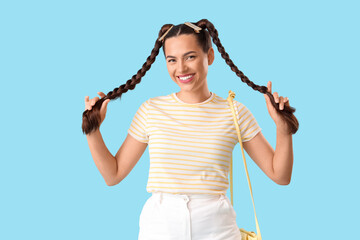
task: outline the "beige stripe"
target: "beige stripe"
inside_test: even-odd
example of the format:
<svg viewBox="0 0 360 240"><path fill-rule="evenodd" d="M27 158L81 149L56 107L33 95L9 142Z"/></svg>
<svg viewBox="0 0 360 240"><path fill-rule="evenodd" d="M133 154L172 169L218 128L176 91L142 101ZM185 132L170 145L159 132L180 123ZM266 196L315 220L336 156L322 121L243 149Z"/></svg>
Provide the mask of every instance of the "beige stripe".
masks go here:
<svg viewBox="0 0 360 240"><path fill-rule="evenodd" d="M156 157L152 155L156 154L163 154L167 155L169 154L173 155L182 156L198 158L207 159L217 161L226 162L229 160L224 160L216 158L212 158L203 156L199 156L186 154L174 153L167 153L157 152L153 152L151 151L150 153L152 157L152 159L158 159L156 158L167 159L174 159L172 158ZM182 159L177 159L180 160ZM193 159L188 159L191 160Z"/></svg>
<svg viewBox="0 0 360 240"><path fill-rule="evenodd" d="M138 120L140 122L133 121L133 125L130 125L139 132L142 133L142 132L146 132L143 126L145 126L142 122ZM140 130L135 126L137 126L143 131L138 131ZM139 122L142 124L141 126L139 123Z"/></svg>
<svg viewBox="0 0 360 240"><path fill-rule="evenodd" d="M180 140L173 138L175 139L170 138L154 137L152 137L152 141L155 140L163 139L166 140L186 142L190 143L199 144L209 144L208 142L204 142L190 141L184 140L192 137L186 136L186 138L182 139L179 136L175 135L162 134L162 136L171 136L175 137L180 138ZM226 142L230 144L231 144L235 143L232 141L228 141L221 139L222 142ZM230 146L222 145L223 144L210 143L213 144L223 146L229 147ZM198 137L197 137L193 137L191 138L202 139ZM208 139L203 139L205 140L209 139L207 138ZM212 138L211 140L213 140ZM237 138L236 139L237 141Z"/></svg>
<svg viewBox="0 0 360 240"><path fill-rule="evenodd" d="M147 119L151 120L155 120L155 122L165 122L182 121L189 121L205 123L213 123L218 125L220 123L217 121L210 121L195 119L182 119L172 118L171 120L169 119L164 119L152 118L150 117ZM194 126L194 124L189 124L189 126ZM231 125L232 124L228 123L227 125ZM203 125L196 125L199 126L205 126ZM210 125L205 125L208 126L212 126ZM185 116L187 115L182 115ZM228 120L229 121L230 123L230 120Z"/></svg>
<svg viewBox="0 0 360 240"><path fill-rule="evenodd" d="M202 174L189 174L183 173L171 172L171 175L180 175L191 176L195 177L200 176L200 177L204 175ZM226 177L224 177L220 175L206 175L209 177L215 177L223 179L229 179ZM158 172L150 171L150 174L162 174L169 175L169 172ZM202 172L204 170L190 170L193 171L198 171ZM163 169L160 167L156 167L154 168L159 168ZM209 172L213 172L215 171L206 171ZM216 174L217 172L215 170Z"/></svg>
<svg viewBox="0 0 360 240"><path fill-rule="evenodd" d="M225 189L223 190L218 191L214 190L213 190L210 192L205 192L210 190L203 189L205 190L202 192L191 192L191 194L205 194L203 193L214 195L218 195L225 192ZM189 192L184 192L168 191L163 191L163 190L161 191L165 193L178 194L186 194ZM154 191L150 191L150 193L156 192L156 190ZM147 186L147 190L149 189Z"/></svg>
<svg viewBox="0 0 360 240"><path fill-rule="evenodd" d="M153 154L157 153L153 151L154 149L167 150L178 151L183 152L198 153L203 154L207 154L217 156L221 156L227 158L231 157L231 153L227 155L222 154L218 153L206 152L202 151L198 151L194 150L194 146L193 149L180 149L164 147L152 147L151 150L152 150L151 153ZM170 154L173 152L169 151L167 151L162 153L160 154ZM170 143L169 146L172 146ZM215 150L217 149L213 149L211 150Z"/></svg>
<svg viewBox="0 0 360 240"><path fill-rule="evenodd" d="M141 136L135 132L131 129L129 129L130 132L137 136L141 139L143 139L143 141L147 141L147 139Z"/></svg>
<svg viewBox="0 0 360 240"><path fill-rule="evenodd" d="M141 133L145 132L145 130L139 130L139 128L135 126L137 125L138 126L142 129L143 129L141 126L134 122L132 126L131 124L131 128L134 130L136 130L139 134L143 134Z"/></svg>
<svg viewBox="0 0 360 240"><path fill-rule="evenodd" d="M221 187L225 187L227 186L213 184L209 184L201 183L203 184L192 183L194 184L190 183L184 183L168 182L154 182L148 181L148 184L165 184L180 185L191 185L200 186L198 185L203 186L210 186Z"/></svg>
<svg viewBox="0 0 360 240"><path fill-rule="evenodd" d="M189 181L200 181L198 180L209 182L217 182L221 183L228 184L228 181L219 181L215 180L201 179L188 179L180 178L170 177L172 178L166 177L153 177L149 176L149 179L172 179L176 180ZM208 178L208 175L207 176Z"/></svg>
<svg viewBox="0 0 360 240"><path fill-rule="evenodd" d="M135 115L134 117L136 121L134 122L139 123L140 123L144 126L146 125L144 124L146 123L142 122L146 120L139 114L140 115ZM143 120L139 119L138 116L140 116L144 119Z"/></svg>
<svg viewBox="0 0 360 240"><path fill-rule="evenodd" d="M254 132L258 130L260 128L257 128L255 129L247 134L247 135L244 136L243 139L246 140L250 137L247 137L252 134Z"/></svg>
<svg viewBox="0 0 360 240"><path fill-rule="evenodd" d="M218 123L215 125L206 125L204 129L203 130L208 132L209 131L214 129L215 130L228 130L230 126L231 126L235 123L231 122L233 123L223 124L221 124L229 127L214 127L219 125L219 123ZM165 129L178 130L178 126L179 127L188 127L188 128L200 126L204 127L204 125L188 124L175 125L167 124L163 122L161 123L158 124L162 126L161 127L162 129L164 125L165 126L170 126L177 127L177 128L164 128ZM158 126L151 123L149 123L149 129L158 127ZM198 131L201 132L203 131ZM224 131L219 131L222 132ZM211 127L213 128L210 128Z"/></svg>
<svg viewBox="0 0 360 240"><path fill-rule="evenodd" d="M219 151L223 151L228 153L231 154L232 152L233 151L229 151L222 148L213 148L200 146L196 145L197 146L192 145L188 145L178 144L166 142L156 142L152 141L152 146L156 145L157 144L173 145L177 146L190 147L194 147L204 149L210 149ZM223 147L228 147L232 149L230 146L223 145L221 144L216 144L218 145L225 146ZM207 144L207 145L210 143L201 143L203 144ZM150 148L153 149L153 148L154 147ZM175 139L174 141L176 141ZM184 142L183 140L182 142ZM192 143L194 143L193 141ZM212 142L211 144L213 144Z"/></svg>
<svg viewBox="0 0 360 240"><path fill-rule="evenodd" d="M209 114L213 114L215 113L219 116L206 116L206 118L211 118L215 119L222 118L228 118L232 119L230 114L227 112L222 113L210 112L206 112ZM200 117L204 118L204 116L203 114L199 115L192 115L176 114L171 114L171 116L177 116L194 117ZM164 114L158 113L160 114L154 113L150 113L147 115L153 115L164 116ZM180 110L173 110L177 112ZM201 113L206 113L204 112L198 112ZM167 109L166 111L168 111ZM184 111L186 111L185 109ZM221 115L222 114L224 115Z"/></svg>
<svg viewBox="0 0 360 240"><path fill-rule="evenodd" d="M205 139L213 140L214 137L223 137L225 136L219 135L209 134L211 135L197 135L189 136L191 135L179 136L176 137L190 138ZM226 136L227 139L230 139L237 140L237 137L235 137L236 135L232 134L234 137L228 136ZM148 132L151 133L160 132L164 132L161 130L152 130ZM197 131L189 131L187 132L198 133L203 133L205 132ZM169 133L181 134L181 132L177 132L167 131ZM173 135L165 134L161 134L164 136L169 135L167 136L171 136ZM223 141L227 141L225 140L220 140Z"/></svg>
<svg viewBox="0 0 360 240"><path fill-rule="evenodd" d="M221 105L218 106L220 107L210 107L199 105L193 105L195 106L190 105L186 105L180 104L181 105L167 104L159 104L161 103L154 105L156 106L167 106L172 108L170 109L163 108L165 109L154 107L150 105L152 107L150 110L158 110L178 111L185 110L189 112L205 112L203 111L194 110L186 109L187 108L196 108L207 109L220 110L224 110L225 106ZM180 109L175 109L177 108L182 108ZM227 105L226 107L228 107ZM227 111L226 109L225 111Z"/></svg>
<svg viewBox="0 0 360 240"><path fill-rule="evenodd" d="M226 167L224 168L229 169L228 164L225 165L225 164L212 163L208 162L195 161L183 159L177 159L167 158L155 157L152 159L169 159L183 161L196 162L206 164L204 165L196 165L180 163L170 162L171 161L165 162L157 162L152 160L151 163L152 164L166 164L177 165L186 166L201 167L201 168L205 167L209 167L209 165L210 163L212 168L214 165ZM222 171L225 169L218 169ZM217 169L219 168L214 168Z"/></svg>
<svg viewBox="0 0 360 240"><path fill-rule="evenodd" d="M150 171L149 171L150 173L152 169L159 169L163 170L165 169L172 170L192 172L204 172L204 169L187 169L179 168L163 167L156 167L150 166ZM221 170L220 172L216 170L206 170L207 173L212 172L219 174L219 176L223 176L223 175L228 173L228 171L224 170ZM188 175L192 176L194 175L189 173ZM171 172L172 174L174 173L172 172ZM225 175L224 177L226 177Z"/></svg>

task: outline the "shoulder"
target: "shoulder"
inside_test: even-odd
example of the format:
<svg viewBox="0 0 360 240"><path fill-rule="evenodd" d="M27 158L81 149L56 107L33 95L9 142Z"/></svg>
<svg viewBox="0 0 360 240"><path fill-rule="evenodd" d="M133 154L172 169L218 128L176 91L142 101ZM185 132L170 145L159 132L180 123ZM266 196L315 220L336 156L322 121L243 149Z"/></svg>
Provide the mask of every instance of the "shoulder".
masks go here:
<svg viewBox="0 0 360 240"><path fill-rule="evenodd" d="M241 102L240 102L235 99L233 99L233 104L236 109L238 112L245 109L247 110L246 106ZM227 107L229 107L229 105L228 100L223 98L219 96L217 96L217 102L220 103L221 103Z"/></svg>
<svg viewBox="0 0 360 240"><path fill-rule="evenodd" d="M229 102L227 100L227 96L226 98L222 97L219 95L215 93L216 97L215 95L215 100L219 102L225 103ZM237 106L242 105L243 105L243 104L234 98L233 101Z"/></svg>
<svg viewBox="0 0 360 240"><path fill-rule="evenodd" d="M237 108L239 112L243 110L248 110L248 109L245 105L244 103L243 105L243 103L236 100L234 100L234 103Z"/></svg>
<svg viewBox="0 0 360 240"><path fill-rule="evenodd" d="M175 102L171 95L171 94L167 95L163 95L159 96L151 97L146 100L142 102L141 107L143 107L147 109L161 106L167 104L165 105L171 104Z"/></svg>
<svg viewBox="0 0 360 240"><path fill-rule="evenodd" d="M152 97L145 101L146 102L151 105L156 105L169 104L176 103L176 101L173 97L172 94L166 94L168 95L163 95Z"/></svg>
<svg viewBox="0 0 360 240"><path fill-rule="evenodd" d="M228 105L228 103L227 99L226 99L215 93L214 93L215 95L214 100L213 98L212 103L223 105L226 106L224 105Z"/></svg>

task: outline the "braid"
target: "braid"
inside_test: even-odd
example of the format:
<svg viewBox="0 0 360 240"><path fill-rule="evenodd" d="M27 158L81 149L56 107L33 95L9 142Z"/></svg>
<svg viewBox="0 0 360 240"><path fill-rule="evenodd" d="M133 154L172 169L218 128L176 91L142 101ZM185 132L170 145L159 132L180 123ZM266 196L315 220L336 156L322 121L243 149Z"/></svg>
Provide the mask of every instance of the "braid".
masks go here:
<svg viewBox="0 0 360 240"><path fill-rule="evenodd" d="M92 108L91 110L86 110L83 112L82 123L82 129L83 133L87 134L98 129L100 126L100 109L103 102L107 99L114 100L121 97L123 93L125 93L129 90L133 90L138 83L140 83L142 78L151 67L156 58L163 43L157 39L155 45L146 61L143 65L141 69L139 69L137 73L133 75L131 79L127 80L125 84L119 86L119 87L115 88L111 91L104 97L98 100ZM173 24L165 24L159 32L159 36L163 35L169 28Z"/></svg>
<svg viewBox="0 0 360 240"><path fill-rule="evenodd" d="M235 72L238 77L240 77L241 81L245 83L253 89L263 94L267 94L269 97L272 104L275 108L280 114L287 123L290 129L290 134L295 134L299 128L299 124L297 118L293 114L296 110L295 108L284 105L284 109L282 110L279 109L279 103L276 103L272 94L267 91L267 86L260 86L255 84L251 81L240 71L230 58L228 54L225 50L220 41L218 37L218 32L212 23L206 19L202 19L195 24L203 29L206 28L212 38L214 43L217 47L221 55L225 60L226 63L230 66L231 70Z"/></svg>
<svg viewBox="0 0 360 240"><path fill-rule="evenodd" d="M82 131L87 134L99 128L100 124L100 109L103 102L107 99L113 100L119 98L121 99L122 94L129 90L133 90L137 84L141 82L141 79L151 67L157 56L161 47L164 49L163 42L158 40L173 24L164 24L159 32L159 36L151 53L142 67L135 75L124 84L110 91L106 96L98 100L92 108L91 110L86 110L83 114ZM260 93L268 95L271 103L287 123L290 129L290 133L295 134L299 127L298 119L294 116L295 108L285 105L283 110L279 110L279 103L276 103L272 94L268 92L266 86L260 86L255 84L251 81L237 67L226 52L218 37L218 33L213 24L206 19L202 19L195 24L203 29L207 29L211 37L222 57L225 61L240 79L254 90L259 91ZM193 33L192 28L182 28L183 24L174 27L174 29L168 33L164 40L169 37L176 36L180 34L186 34ZM211 46L211 39L207 44L202 46L206 49ZM206 37L202 41L206 41Z"/></svg>

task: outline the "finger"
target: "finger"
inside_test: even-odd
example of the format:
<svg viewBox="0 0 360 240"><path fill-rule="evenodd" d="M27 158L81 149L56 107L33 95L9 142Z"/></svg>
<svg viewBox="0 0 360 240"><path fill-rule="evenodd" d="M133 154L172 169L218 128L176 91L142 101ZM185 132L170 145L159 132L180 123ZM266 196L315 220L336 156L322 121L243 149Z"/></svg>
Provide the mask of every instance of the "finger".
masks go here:
<svg viewBox="0 0 360 240"><path fill-rule="evenodd" d="M271 103L270 98L267 94L264 94L265 99L267 107L268 106L273 107Z"/></svg>
<svg viewBox="0 0 360 240"><path fill-rule="evenodd" d="M110 100L111 99L108 99L104 101L103 104L105 107L107 105Z"/></svg>
<svg viewBox="0 0 360 240"><path fill-rule="evenodd" d="M106 99L108 100L105 100L105 109L107 109L107 106L110 101L110 99Z"/></svg>
<svg viewBox="0 0 360 240"><path fill-rule="evenodd" d="M289 98L287 96L284 101L286 106L290 106L289 102Z"/></svg>
<svg viewBox="0 0 360 240"><path fill-rule="evenodd" d="M280 96L279 99L280 104L279 105L279 109L282 110L284 109L284 101L282 96Z"/></svg>
<svg viewBox="0 0 360 240"><path fill-rule="evenodd" d="M269 80L267 84L268 92L270 92L271 94L272 90L272 82L270 81Z"/></svg>
<svg viewBox="0 0 360 240"><path fill-rule="evenodd" d="M265 95L264 93L264 96L267 103L269 99L269 98L266 93Z"/></svg>
<svg viewBox="0 0 360 240"><path fill-rule="evenodd" d="M85 102L89 102L89 96L85 96Z"/></svg>
<svg viewBox="0 0 360 240"><path fill-rule="evenodd" d="M111 99L108 99L104 101L101 107L101 110L106 112L107 110L107 106L110 100Z"/></svg>
<svg viewBox="0 0 360 240"><path fill-rule="evenodd" d="M106 96L103 92L98 92L98 93L101 97L102 98Z"/></svg>
<svg viewBox="0 0 360 240"><path fill-rule="evenodd" d="M99 99L99 97L93 97L95 98L91 99L91 105L94 105Z"/></svg>
<svg viewBox="0 0 360 240"><path fill-rule="evenodd" d="M279 97L277 92L274 92L273 95L276 103L279 103Z"/></svg>

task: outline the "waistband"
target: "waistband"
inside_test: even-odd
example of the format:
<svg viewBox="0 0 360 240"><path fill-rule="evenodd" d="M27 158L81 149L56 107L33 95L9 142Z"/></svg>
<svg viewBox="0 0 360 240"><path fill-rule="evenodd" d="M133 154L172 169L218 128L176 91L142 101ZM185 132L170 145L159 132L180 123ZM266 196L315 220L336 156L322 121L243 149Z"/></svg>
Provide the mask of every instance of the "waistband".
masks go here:
<svg viewBox="0 0 360 240"><path fill-rule="evenodd" d="M177 194L161 192L152 192L152 196L153 196L159 200L161 202L162 199L165 198L183 199L184 200L187 202L193 199L219 199L225 198L226 195L224 193L220 194Z"/></svg>

